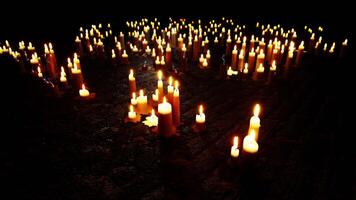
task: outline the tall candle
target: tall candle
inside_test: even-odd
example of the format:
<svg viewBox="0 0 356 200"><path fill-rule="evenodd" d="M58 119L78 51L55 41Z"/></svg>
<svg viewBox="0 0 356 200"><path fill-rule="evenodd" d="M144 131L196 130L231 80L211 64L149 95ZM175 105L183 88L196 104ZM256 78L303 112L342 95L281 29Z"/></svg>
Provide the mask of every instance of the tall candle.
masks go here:
<svg viewBox="0 0 356 200"><path fill-rule="evenodd" d="M159 97L158 98L159 102L162 102L164 94L163 87L162 75L162 71L160 69L158 72L158 78L157 87L159 92L158 93Z"/></svg>
<svg viewBox="0 0 356 200"><path fill-rule="evenodd" d="M129 78L129 86L130 94L134 93L134 91L135 93L137 89L136 86L136 81L134 75L134 73L133 69L130 69Z"/></svg>
<svg viewBox="0 0 356 200"><path fill-rule="evenodd" d="M121 57L122 57L121 62L122 60L122 64L127 65L128 63L128 53L127 55L126 50L123 50L123 53Z"/></svg>
<svg viewBox="0 0 356 200"><path fill-rule="evenodd" d="M259 67L261 63L263 66L264 62L265 56L263 49L261 49L259 54L257 56L256 67Z"/></svg>
<svg viewBox="0 0 356 200"><path fill-rule="evenodd" d="M242 48L239 54L238 67L238 71L242 72L244 63L244 51Z"/></svg>
<svg viewBox="0 0 356 200"><path fill-rule="evenodd" d="M173 94L174 90L173 83L173 79L171 75L168 80L167 93L167 99L169 103L173 104Z"/></svg>
<svg viewBox="0 0 356 200"><path fill-rule="evenodd" d="M340 51L340 57L345 57L347 49L347 47L348 39L345 39L341 46Z"/></svg>
<svg viewBox="0 0 356 200"><path fill-rule="evenodd" d="M173 96L173 122L175 126L179 126L180 124L180 99L179 88L178 88L179 86L179 82L177 81L175 81L175 86Z"/></svg>
<svg viewBox="0 0 356 200"><path fill-rule="evenodd" d="M229 35L226 41L226 51L225 52L226 56L230 56L231 54L231 41L232 41L230 36Z"/></svg>
<svg viewBox="0 0 356 200"><path fill-rule="evenodd" d="M301 61L302 56L304 49L304 41L302 41L298 47L298 50L296 58L296 65L299 66Z"/></svg>
<svg viewBox="0 0 356 200"><path fill-rule="evenodd" d="M171 50L170 45L168 42L166 49L166 62L168 69L172 70L170 69L172 69L172 65Z"/></svg>
<svg viewBox="0 0 356 200"><path fill-rule="evenodd" d="M139 92L139 96L137 98L137 109L140 114L145 114L147 111L147 98L146 94L145 96L143 91L142 88Z"/></svg>
<svg viewBox="0 0 356 200"><path fill-rule="evenodd" d="M233 142L233 146L231 148L231 156L235 158L237 158L239 156L238 141L238 136L235 136Z"/></svg>
<svg viewBox="0 0 356 200"><path fill-rule="evenodd" d="M249 53L248 62L249 70L250 72L254 72L255 70L255 51L253 47Z"/></svg>
<svg viewBox="0 0 356 200"><path fill-rule="evenodd" d="M266 54L267 58L267 62L270 63L272 62L272 57L273 49L272 40L269 40L269 43L267 47L267 56Z"/></svg>
<svg viewBox="0 0 356 200"><path fill-rule="evenodd" d="M72 68L71 69L72 78L74 87L77 89L80 89L83 83L83 78L82 73L80 69L78 69L78 67L76 63L74 63L74 67Z"/></svg>
<svg viewBox="0 0 356 200"><path fill-rule="evenodd" d="M231 62L231 66L233 70L237 70L237 55L238 51L237 50L237 46L235 45L233 50L232 53Z"/></svg>
<svg viewBox="0 0 356 200"><path fill-rule="evenodd" d="M159 134L165 137L169 137L173 135L173 125L172 112L172 108L171 104L167 102L166 97L163 97L163 101L158 106L158 130Z"/></svg>

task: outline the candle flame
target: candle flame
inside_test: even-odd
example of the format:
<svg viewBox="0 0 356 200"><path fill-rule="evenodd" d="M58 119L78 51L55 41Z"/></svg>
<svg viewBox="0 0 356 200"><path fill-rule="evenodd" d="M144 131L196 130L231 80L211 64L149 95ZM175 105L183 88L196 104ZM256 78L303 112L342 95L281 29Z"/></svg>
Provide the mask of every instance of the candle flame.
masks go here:
<svg viewBox="0 0 356 200"><path fill-rule="evenodd" d="M82 89L85 90L86 89L85 84L82 84Z"/></svg>
<svg viewBox="0 0 356 200"><path fill-rule="evenodd" d="M258 104L256 104L253 111L254 115L254 116L258 117L258 116L260 112L260 105Z"/></svg>
<svg viewBox="0 0 356 200"><path fill-rule="evenodd" d="M203 111L203 105L200 105L199 108L199 113L200 115L203 114L204 109Z"/></svg>
<svg viewBox="0 0 356 200"><path fill-rule="evenodd" d="M132 94L132 99L136 99L136 93L134 91Z"/></svg>
<svg viewBox="0 0 356 200"><path fill-rule="evenodd" d="M152 109L151 114L151 116L155 116L155 111L156 110Z"/></svg>
<svg viewBox="0 0 356 200"><path fill-rule="evenodd" d="M163 97L163 101L161 102L166 103L167 101L167 100L165 96Z"/></svg>
<svg viewBox="0 0 356 200"><path fill-rule="evenodd" d="M144 93L142 89L139 91L139 95L142 96L144 95Z"/></svg>
<svg viewBox="0 0 356 200"><path fill-rule="evenodd" d="M233 142L233 146L237 148L238 146L238 136L234 136Z"/></svg>
<svg viewBox="0 0 356 200"><path fill-rule="evenodd" d="M174 85L174 86L177 90L179 86L179 83L176 79Z"/></svg>
<svg viewBox="0 0 356 200"><path fill-rule="evenodd" d="M38 74L42 73L41 72L41 68L39 67L37 67Z"/></svg>
<svg viewBox="0 0 356 200"><path fill-rule="evenodd" d="M133 105L129 105L131 106L129 108L130 112L134 112L134 108Z"/></svg>

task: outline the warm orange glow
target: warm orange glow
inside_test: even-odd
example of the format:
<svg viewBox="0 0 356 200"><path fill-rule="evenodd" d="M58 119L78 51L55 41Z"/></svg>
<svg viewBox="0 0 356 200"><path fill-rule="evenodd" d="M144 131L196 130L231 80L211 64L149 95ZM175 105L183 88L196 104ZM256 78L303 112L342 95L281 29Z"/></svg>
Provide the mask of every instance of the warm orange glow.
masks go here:
<svg viewBox="0 0 356 200"><path fill-rule="evenodd" d="M179 83L176 79L174 85L174 86L177 90L179 86Z"/></svg>

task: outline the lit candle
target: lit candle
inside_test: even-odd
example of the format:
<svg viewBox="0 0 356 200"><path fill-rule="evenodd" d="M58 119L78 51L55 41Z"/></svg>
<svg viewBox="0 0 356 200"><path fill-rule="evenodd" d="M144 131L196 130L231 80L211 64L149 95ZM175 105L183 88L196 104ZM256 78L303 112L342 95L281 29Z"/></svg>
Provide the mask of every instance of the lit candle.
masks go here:
<svg viewBox="0 0 356 200"><path fill-rule="evenodd" d="M135 92L132 93L131 104L135 106L137 105L137 101L136 94Z"/></svg>
<svg viewBox="0 0 356 200"><path fill-rule="evenodd" d="M248 153L257 153L259 146L255 139L255 133L253 129L248 135L246 135L243 141L243 150Z"/></svg>
<svg viewBox="0 0 356 200"><path fill-rule="evenodd" d="M238 136L235 136L233 142L233 146L231 148L231 156L235 158L237 158L239 156L238 141Z"/></svg>
<svg viewBox="0 0 356 200"><path fill-rule="evenodd" d="M203 131L205 128L205 115L203 111L203 105L200 105L199 108L199 112L196 116L196 126L199 131Z"/></svg>
<svg viewBox="0 0 356 200"><path fill-rule="evenodd" d="M271 61L272 57L273 49L272 40L269 40L269 43L267 47L267 56L266 54L267 58L267 62L270 63L271 63L272 59Z"/></svg>
<svg viewBox="0 0 356 200"><path fill-rule="evenodd" d="M128 63L128 56L125 49L124 51L123 49L123 53L121 57L122 57L121 62L122 60L122 64L127 65Z"/></svg>
<svg viewBox="0 0 356 200"><path fill-rule="evenodd" d="M298 66L300 63L301 59L304 49L304 41L302 41L298 47L298 50L296 58L296 65Z"/></svg>
<svg viewBox="0 0 356 200"><path fill-rule="evenodd" d="M79 90L79 93L80 97L89 97L90 93L89 92L86 88L84 84L82 84L82 89Z"/></svg>
<svg viewBox="0 0 356 200"><path fill-rule="evenodd" d="M242 48L239 54L238 67L238 71L242 72L244 63L244 51Z"/></svg>
<svg viewBox="0 0 356 200"><path fill-rule="evenodd" d="M158 98L159 102L162 102L164 94L163 87L162 75L162 71L160 69L158 72L158 83L157 81L158 95L159 95Z"/></svg>
<svg viewBox="0 0 356 200"><path fill-rule="evenodd" d="M198 60L199 48L200 47L197 35L195 35L193 43L193 61L194 61Z"/></svg>
<svg viewBox="0 0 356 200"><path fill-rule="evenodd" d="M238 75L238 71L234 71L231 66L230 66L227 71L227 75L230 76L234 75Z"/></svg>
<svg viewBox="0 0 356 200"><path fill-rule="evenodd" d="M155 102L153 103L158 103L159 95L159 90L157 89L155 89L155 93L153 94L152 95L152 100Z"/></svg>
<svg viewBox="0 0 356 200"><path fill-rule="evenodd" d="M135 111L134 110L134 109L133 105L130 105L128 115L129 121L134 122L136 120L137 116Z"/></svg>
<svg viewBox="0 0 356 200"><path fill-rule="evenodd" d="M255 51L253 47L249 53L248 62L249 70L250 72L254 72L255 70Z"/></svg>
<svg viewBox="0 0 356 200"><path fill-rule="evenodd" d="M172 104L173 102L173 94L174 90L173 83L173 79L171 75L168 80L168 84L169 84L167 87L167 98L168 102Z"/></svg>
<svg viewBox="0 0 356 200"><path fill-rule="evenodd" d="M258 104L256 104L253 111L253 116L250 118L249 133L252 131L256 132L255 133L255 139L257 140L259 132L260 124L260 120L259 116L260 110L260 105Z"/></svg>
<svg viewBox="0 0 356 200"><path fill-rule="evenodd" d="M175 126L179 126L180 124L180 96L178 86L179 88L179 82L177 81L175 81L175 85L173 97L173 122Z"/></svg>
<svg viewBox="0 0 356 200"><path fill-rule="evenodd" d="M158 130L159 134L165 137L169 137L173 135L173 125L172 112L172 108L171 104L167 102L166 97L163 97L163 101L158 106Z"/></svg>
<svg viewBox="0 0 356 200"><path fill-rule="evenodd" d="M225 50L226 56L230 56L231 54L231 43L232 39L231 41L231 36L229 35L226 41L226 52Z"/></svg>
<svg viewBox="0 0 356 200"><path fill-rule="evenodd" d="M78 67L76 63L74 63L74 67L72 68L71 69L73 84L76 89L80 89L83 83L83 78L82 73L80 69L78 69Z"/></svg>
<svg viewBox="0 0 356 200"><path fill-rule="evenodd" d="M238 51L237 50L237 46L235 45L233 50L232 53L231 62L231 66L235 71L237 68L237 55Z"/></svg>
<svg viewBox="0 0 356 200"><path fill-rule="evenodd" d="M147 126L151 127L158 126L158 118L155 114L155 110L153 109L152 108L151 115L145 118L147 119L144 122L143 120L143 124L145 124Z"/></svg>
<svg viewBox="0 0 356 200"><path fill-rule="evenodd" d="M67 82L66 73L63 66L61 67L61 71L60 82L62 83L66 83Z"/></svg>
<svg viewBox="0 0 356 200"><path fill-rule="evenodd" d="M348 39L345 39L341 46L340 53L340 57L345 57L347 48Z"/></svg>
<svg viewBox="0 0 356 200"><path fill-rule="evenodd" d="M171 48L169 43L168 42L166 49L166 59L167 63L166 61L168 69L172 69L172 63L171 52Z"/></svg>
<svg viewBox="0 0 356 200"><path fill-rule="evenodd" d="M134 91L135 93L137 89L136 86L136 81L134 76L134 72L133 69L130 69L129 78L129 84L130 94L134 93Z"/></svg>
<svg viewBox="0 0 356 200"><path fill-rule="evenodd" d="M261 63L263 66L264 62L265 56L263 49L261 49L259 54L257 56L256 67L259 67Z"/></svg>
<svg viewBox="0 0 356 200"><path fill-rule="evenodd" d="M139 96L137 98L137 107L138 113L143 114L147 112L147 96L143 94L145 93L143 92L142 88L139 92Z"/></svg>
<svg viewBox="0 0 356 200"><path fill-rule="evenodd" d="M42 79L43 75L41 71L41 69L38 65L37 70L37 74L40 79L41 77Z"/></svg>

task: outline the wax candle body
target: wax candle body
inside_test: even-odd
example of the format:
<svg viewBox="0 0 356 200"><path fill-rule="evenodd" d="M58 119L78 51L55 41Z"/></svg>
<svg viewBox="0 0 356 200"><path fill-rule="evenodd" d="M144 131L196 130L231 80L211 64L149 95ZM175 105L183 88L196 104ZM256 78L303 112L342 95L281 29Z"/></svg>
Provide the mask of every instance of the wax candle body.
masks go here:
<svg viewBox="0 0 356 200"><path fill-rule="evenodd" d="M231 148L231 155L233 158L237 158L239 155L238 142L238 138L236 135L234 138L233 146Z"/></svg>
<svg viewBox="0 0 356 200"><path fill-rule="evenodd" d="M179 126L180 124L180 98L178 86L176 84L175 90L174 88L173 101L173 122L175 126Z"/></svg>
<svg viewBox="0 0 356 200"><path fill-rule="evenodd" d="M166 100L167 99L163 98L163 102L158 105L158 130L159 134L165 137L169 137L173 135L173 126L172 111L172 107L170 103L166 102Z"/></svg>
<svg viewBox="0 0 356 200"><path fill-rule="evenodd" d="M135 79L133 70L131 68L129 76L129 90L130 94L135 93L137 89L136 88L136 81Z"/></svg>

